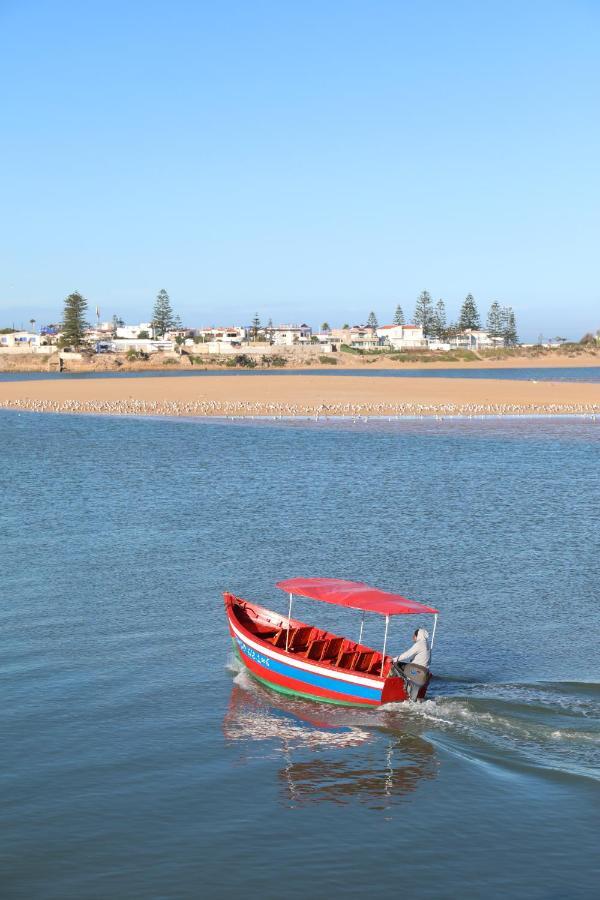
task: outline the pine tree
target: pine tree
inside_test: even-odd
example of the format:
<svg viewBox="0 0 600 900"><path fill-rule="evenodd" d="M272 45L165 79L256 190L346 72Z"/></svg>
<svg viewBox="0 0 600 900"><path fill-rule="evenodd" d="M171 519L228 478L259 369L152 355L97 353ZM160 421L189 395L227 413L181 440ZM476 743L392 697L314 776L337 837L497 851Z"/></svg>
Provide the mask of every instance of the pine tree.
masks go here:
<svg viewBox="0 0 600 900"><path fill-rule="evenodd" d="M481 327L480 317L477 309L473 295L469 293L465 299L460 312L459 322L459 326L462 331L469 329L474 330L479 330Z"/></svg>
<svg viewBox="0 0 600 900"><path fill-rule="evenodd" d="M512 347L518 345L518 338L516 326L516 320L514 312L511 307L506 307L502 309L502 321L503 323L502 334L504 341L504 345L507 347Z"/></svg>
<svg viewBox="0 0 600 900"><path fill-rule="evenodd" d="M433 304L431 296L427 291L422 291L417 300L414 315L414 324L419 325L423 328L423 332L425 336L430 336L433 332Z"/></svg>
<svg viewBox="0 0 600 900"><path fill-rule="evenodd" d="M168 331L175 326L176 320L171 305L169 296L166 290L161 289L156 298L153 315L153 323L156 334L162 336Z"/></svg>
<svg viewBox="0 0 600 900"><path fill-rule="evenodd" d="M460 332L459 326L457 322L450 322L447 326L445 335L447 339L455 338Z"/></svg>
<svg viewBox="0 0 600 900"><path fill-rule="evenodd" d="M439 341L443 341L447 336L447 325L445 304L443 300L439 299L436 304L433 316L433 325L432 327L434 335Z"/></svg>
<svg viewBox="0 0 600 900"><path fill-rule="evenodd" d="M258 337L258 333L261 327L260 318L257 311L252 319L251 328L254 341L256 341Z"/></svg>
<svg viewBox="0 0 600 900"><path fill-rule="evenodd" d="M65 346L79 347L84 344L84 331L88 324L85 318L88 304L86 299L80 293L76 292L71 294L65 299L62 329L62 341Z"/></svg>
<svg viewBox="0 0 600 900"><path fill-rule="evenodd" d="M375 314L372 310L368 316L367 323L367 327L377 329L378 325L378 321Z"/></svg>
<svg viewBox="0 0 600 900"><path fill-rule="evenodd" d="M503 333L503 319L502 310L498 302L494 301L491 305L490 309L488 313L486 327L488 332L491 337L500 337Z"/></svg>
<svg viewBox="0 0 600 900"><path fill-rule="evenodd" d="M397 305L393 321L393 324L398 325L405 325L405 320L404 316L403 311L400 305Z"/></svg>

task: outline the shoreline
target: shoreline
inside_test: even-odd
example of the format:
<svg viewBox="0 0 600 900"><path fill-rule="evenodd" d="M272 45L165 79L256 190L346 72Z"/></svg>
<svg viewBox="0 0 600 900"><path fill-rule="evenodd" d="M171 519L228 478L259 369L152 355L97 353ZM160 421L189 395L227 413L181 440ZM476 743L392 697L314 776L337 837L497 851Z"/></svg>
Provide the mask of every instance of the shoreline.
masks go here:
<svg viewBox="0 0 600 900"><path fill-rule="evenodd" d="M144 378L14 381L0 383L0 409L42 412L151 416L216 417L232 418L265 416L274 418L293 417L350 417L467 416L600 415L600 384L581 382L523 381L485 379L380 377L300 375L291 379L279 374L265 379L237 373L234 377L216 375L210 379Z"/></svg>

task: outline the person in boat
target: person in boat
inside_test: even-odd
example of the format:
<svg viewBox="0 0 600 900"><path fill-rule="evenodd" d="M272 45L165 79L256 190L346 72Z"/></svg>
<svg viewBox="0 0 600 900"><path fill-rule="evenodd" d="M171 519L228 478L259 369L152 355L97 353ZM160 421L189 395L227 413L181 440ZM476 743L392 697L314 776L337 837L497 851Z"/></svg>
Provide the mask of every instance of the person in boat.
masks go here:
<svg viewBox="0 0 600 900"><path fill-rule="evenodd" d="M413 643L411 647L403 653L394 658L395 665L400 668L403 664L411 662L427 669L429 668L431 657L431 650L429 642L429 632L423 628L417 628L413 634Z"/></svg>
<svg viewBox="0 0 600 900"><path fill-rule="evenodd" d="M412 701L417 701L422 687L427 685L430 677L429 672L429 667L431 656L431 648L429 642L429 632L425 629L419 627L413 634L413 644L407 651L394 658L394 667L397 673L404 678L408 698Z"/></svg>

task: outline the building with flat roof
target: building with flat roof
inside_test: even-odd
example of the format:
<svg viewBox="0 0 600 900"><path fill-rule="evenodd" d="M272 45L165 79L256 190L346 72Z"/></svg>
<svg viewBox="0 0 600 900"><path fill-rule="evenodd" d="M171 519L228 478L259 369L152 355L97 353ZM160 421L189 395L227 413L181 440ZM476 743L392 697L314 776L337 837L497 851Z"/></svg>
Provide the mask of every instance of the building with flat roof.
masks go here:
<svg viewBox="0 0 600 900"><path fill-rule="evenodd" d="M407 350L422 349L427 347L427 341L425 340L422 326L407 324L393 324L391 325L384 325L377 328L377 333L382 342L386 345L390 346L395 350Z"/></svg>

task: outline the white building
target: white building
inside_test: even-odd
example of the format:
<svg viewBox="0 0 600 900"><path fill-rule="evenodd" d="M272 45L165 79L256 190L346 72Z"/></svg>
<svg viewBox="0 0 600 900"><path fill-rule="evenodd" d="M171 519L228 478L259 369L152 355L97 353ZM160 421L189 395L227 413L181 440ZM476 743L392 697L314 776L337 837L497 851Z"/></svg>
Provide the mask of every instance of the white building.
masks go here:
<svg viewBox="0 0 600 900"><path fill-rule="evenodd" d="M39 343L40 336L32 332L20 331L0 335L0 345L4 347L15 347L19 348L25 346Z"/></svg>
<svg viewBox="0 0 600 900"><path fill-rule="evenodd" d="M312 331L311 327L303 323L300 325L282 325L271 327L266 329L266 333L273 344L280 345L284 345L305 344L310 342Z"/></svg>
<svg viewBox="0 0 600 900"><path fill-rule="evenodd" d="M184 339L184 340L188 338L192 330L188 328L173 328L166 331L164 335L164 339L169 340L175 341L179 338Z"/></svg>
<svg viewBox="0 0 600 900"><path fill-rule="evenodd" d="M370 350L374 350L381 349L382 342L377 333L376 329L369 326L352 325L352 327L337 329L332 329L329 335L329 340L335 344L345 344L355 349Z"/></svg>
<svg viewBox="0 0 600 900"><path fill-rule="evenodd" d="M332 331L326 331L324 332L316 332L311 335L311 340L313 343L324 344L336 342L332 335Z"/></svg>
<svg viewBox="0 0 600 900"><path fill-rule="evenodd" d="M242 327L233 326L227 327L217 327L203 328L194 330L194 335L201 338L206 342L221 344L240 345L247 335L247 329ZM193 340L187 338L186 345L194 344Z"/></svg>
<svg viewBox="0 0 600 900"><path fill-rule="evenodd" d="M489 349L504 346L504 338L491 336L488 331L469 329L466 330L450 338L448 342L451 348L477 351L480 349Z"/></svg>
<svg viewBox="0 0 600 900"><path fill-rule="evenodd" d="M152 323L141 323L137 325L127 325L116 327L116 337L130 340L138 338L139 333L145 331L151 338L153 334L153 328Z"/></svg>
<svg viewBox="0 0 600 900"><path fill-rule="evenodd" d="M411 324L405 325L391 324L378 327L377 334L383 343L389 345L396 350L409 350L427 348L427 343L424 337L422 326L412 325Z"/></svg>
<svg viewBox="0 0 600 900"><path fill-rule="evenodd" d="M113 323L101 323L96 326L91 326L85 329L84 334L87 341L96 341L103 340L101 341L111 340L114 329Z"/></svg>
<svg viewBox="0 0 600 900"><path fill-rule="evenodd" d="M49 352L53 350L53 347L48 346L49 340L44 336L33 332L23 331L19 331L0 335L0 349L9 352Z"/></svg>

